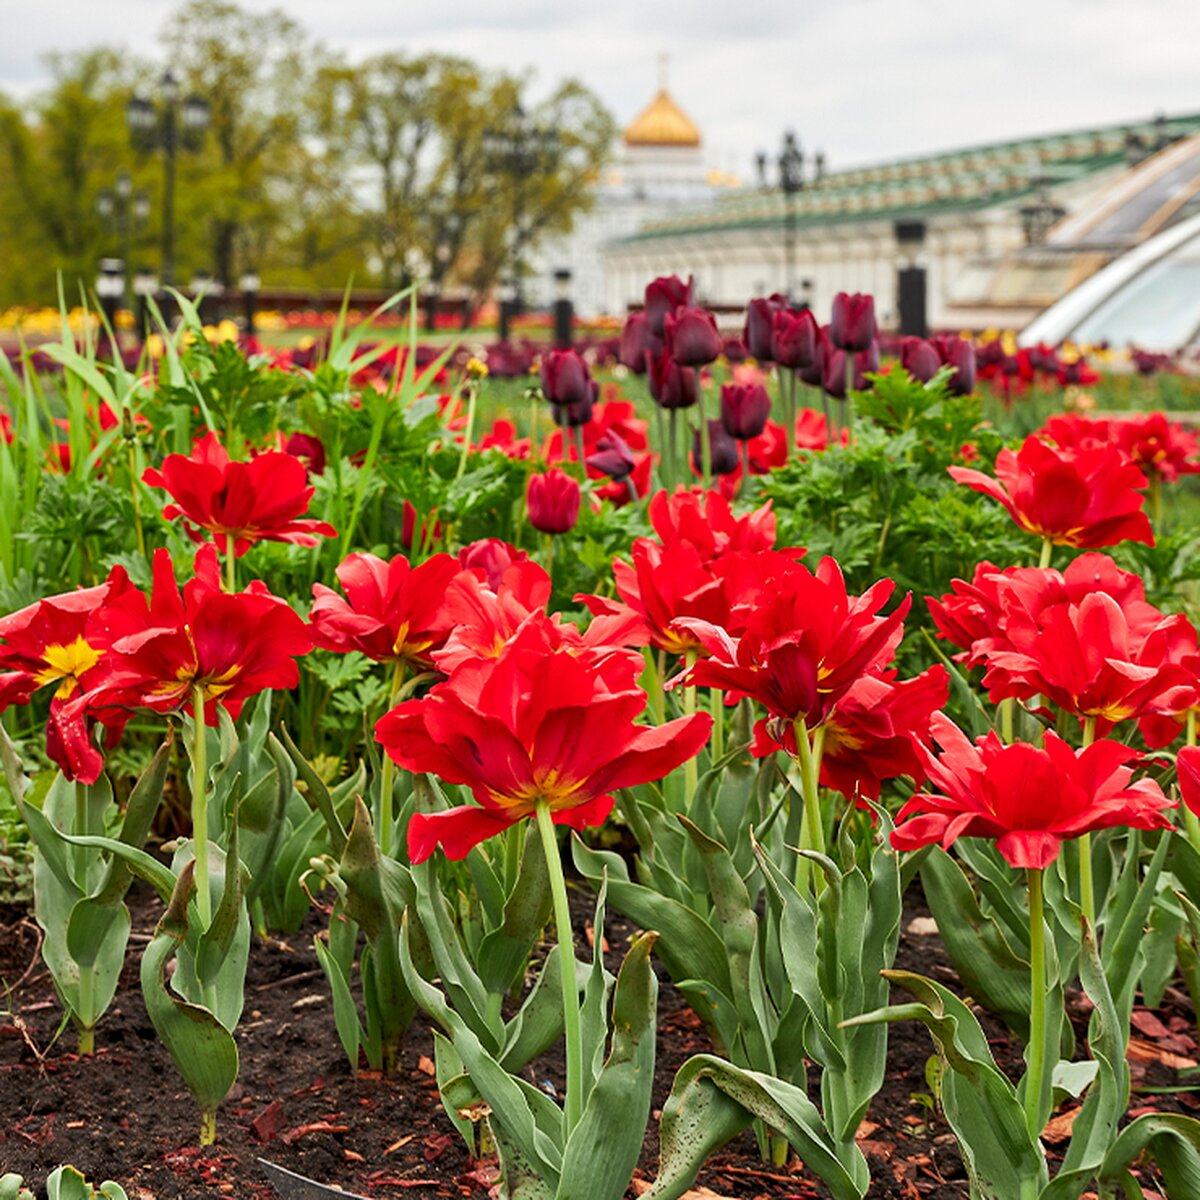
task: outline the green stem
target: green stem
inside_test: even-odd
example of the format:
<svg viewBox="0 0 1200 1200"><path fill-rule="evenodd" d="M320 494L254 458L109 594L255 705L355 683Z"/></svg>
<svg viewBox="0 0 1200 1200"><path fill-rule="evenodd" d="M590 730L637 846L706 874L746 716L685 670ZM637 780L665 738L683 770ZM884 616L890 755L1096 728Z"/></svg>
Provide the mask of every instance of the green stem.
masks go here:
<svg viewBox="0 0 1200 1200"><path fill-rule="evenodd" d="M999 701L999 711L1002 739L1006 745L1012 743L1014 739L1014 724L1015 698L1009 697Z"/></svg>
<svg viewBox="0 0 1200 1200"><path fill-rule="evenodd" d="M1042 546L1038 565L1040 569L1045 569L1050 566L1053 547L1052 541L1048 538L1044 538Z"/></svg>
<svg viewBox="0 0 1200 1200"><path fill-rule="evenodd" d="M1046 1064L1045 1058L1046 1026L1046 957L1043 906L1043 882L1041 870L1029 868L1027 872L1029 899L1031 990L1030 1003L1030 1035L1025 1097L1027 1128L1031 1137L1036 1141L1041 1135L1041 1100Z"/></svg>
<svg viewBox="0 0 1200 1200"><path fill-rule="evenodd" d="M694 755L685 762L685 808L690 809L698 787L698 759ZM684 689L684 715L690 717L696 712L696 687L688 684ZM694 665L697 655L695 650L689 650L686 654L686 664L688 671Z"/></svg>
<svg viewBox="0 0 1200 1200"><path fill-rule="evenodd" d="M845 362L845 393L843 403L844 426L848 430L852 430L853 420L851 396L855 379L856 356L854 352L847 350Z"/></svg>
<svg viewBox="0 0 1200 1200"><path fill-rule="evenodd" d="M669 494L673 494L680 481L678 469L678 409L672 408L669 415L668 454L669 469L667 489Z"/></svg>
<svg viewBox="0 0 1200 1200"><path fill-rule="evenodd" d="M1190 842L1195 849L1200 853L1200 819L1186 805L1182 805L1182 817L1185 831ZM1197 714L1195 709L1189 709L1186 714L1186 746L1195 746L1197 741Z"/></svg>
<svg viewBox="0 0 1200 1200"><path fill-rule="evenodd" d="M581 481L586 484L587 480L587 471L585 447L583 431L581 426L573 426L573 437L579 464Z"/></svg>
<svg viewBox="0 0 1200 1200"><path fill-rule="evenodd" d="M706 412L703 367L696 367L696 383L697 405L700 424L701 462L703 484L705 492L710 489L712 473L711 468L711 451L710 432ZM685 462L687 456L685 452Z"/></svg>
<svg viewBox="0 0 1200 1200"><path fill-rule="evenodd" d="M94 1029L91 1023L93 1016L95 970L93 966L80 964L79 968L78 991L78 1010L75 1014L79 1037L78 1049L79 1055L91 1055L94 1050ZM73 830L78 837L90 835L89 819L88 786L76 780L74 785L75 815ZM90 893L87 877L89 862L89 849L78 845L75 849L75 883L84 897Z"/></svg>
<svg viewBox="0 0 1200 1200"><path fill-rule="evenodd" d="M216 1110L201 1112L199 1145L203 1147L213 1145L216 1140Z"/></svg>
<svg viewBox="0 0 1200 1200"><path fill-rule="evenodd" d="M743 498L748 494L750 486L750 464L747 440L741 440L739 444L740 448L741 467L742 469L740 490Z"/></svg>
<svg viewBox="0 0 1200 1200"><path fill-rule="evenodd" d="M656 403L654 405L658 448L659 452L659 483L670 493L672 489L670 473L671 464L670 447L667 438L667 426L664 411L661 406Z"/></svg>
<svg viewBox="0 0 1200 1200"><path fill-rule="evenodd" d="M1096 926L1096 912L1094 888L1091 836L1090 832L1084 832L1079 839L1080 885L1080 900L1083 913L1094 933ZM1086 748L1092 744L1095 737L1096 719L1093 715L1084 719L1082 746Z"/></svg>
<svg viewBox="0 0 1200 1200"><path fill-rule="evenodd" d="M823 820L820 808L819 789L820 762L823 754L824 726L818 727L811 738L804 717L797 717L794 726L801 776L804 820L801 832L801 848L823 854L825 850ZM808 881L809 861L800 856L797 865L797 887Z"/></svg>
<svg viewBox="0 0 1200 1200"><path fill-rule="evenodd" d="M540 394L540 388L533 387L529 389L530 407L530 461L536 468L539 459L538 430L538 402Z"/></svg>
<svg viewBox="0 0 1200 1200"><path fill-rule="evenodd" d="M565 1141L578 1123L582 1114L583 1059L579 997L575 976L575 952L566 886L556 834L548 802L539 799L536 807L535 816L547 863L556 924L557 941L559 946L566 1055L566 1078ZM604 931L596 929L595 936L601 938Z"/></svg>
<svg viewBox="0 0 1200 1200"><path fill-rule="evenodd" d="M377 813L378 835L381 854L385 857L391 856L394 818L393 810L394 792L394 763L390 755L384 752L380 780L379 808ZM395 662L389 696L388 711L393 708L403 687L407 663L402 659Z"/></svg>
<svg viewBox="0 0 1200 1200"><path fill-rule="evenodd" d="M197 909L203 929L207 930L211 921L210 885L208 863L207 804L207 749L204 694L202 686L192 685L193 713L193 732L192 765L193 769L192 814Z"/></svg>
<svg viewBox="0 0 1200 1200"><path fill-rule="evenodd" d="M236 591L236 535L230 532L226 532L226 591L232 596Z"/></svg>
<svg viewBox="0 0 1200 1200"><path fill-rule="evenodd" d="M467 460L471 449L476 409L476 405L479 385L476 381L469 386L468 393L467 422L464 430L461 454L455 478L460 480L465 473Z"/></svg>
<svg viewBox="0 0 1200 1200"><path fill-rule="evenodd" d="M723 757L724 753L724 693L714 688L710 692L710 710L713 720L711 761L715 762Z"/></svg>
<svg viewBox="0 0 1200 1200"><path fill-rule="evenodd" d="M136 457L134 449L131 444L128 451L131 492L133 507L136 541L139 555L144 558L146 554L145 540L141 514L139 482L136 467Z"/></svg>

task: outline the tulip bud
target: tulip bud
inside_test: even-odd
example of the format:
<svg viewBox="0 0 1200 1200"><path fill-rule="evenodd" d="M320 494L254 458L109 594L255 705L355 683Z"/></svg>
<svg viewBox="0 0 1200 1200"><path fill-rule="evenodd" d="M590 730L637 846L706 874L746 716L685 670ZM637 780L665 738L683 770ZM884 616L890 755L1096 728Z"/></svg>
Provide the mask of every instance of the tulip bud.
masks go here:
<svg viewBox="0 0 1200 1200"><path fill-rule="evenodd" d="M836 295L833 302L829 336L836 349L859 352L867 350L875 336L876 330L873 296L864 294L850 294L843 292Z"/></svg>
<svg viewBox="0 0 1200 1200"><path fill-rule="evenodd" d="M760 435L763 431L770 413L771 399L763 384L725 384L721 392L721 422L727 434L738 440L747 441Z"/></svg>
<svg viewBox="0 0 1200 1200"><path fill-rule="evenodd" d="M655 337L650 330L645 312L635 312L628 317L623 328L619 343L618 358L621 363L636 374L644 374L646 370L646 354L647 350L656 355L662 352L661 339Z"/></svg>
<svg viewBox="0 0 1200 1200"><path fill-rule="evenodd" d="M667 349L672 359L682 366L697 367L711 363L720 355L723 347L723 340L717 328L713 314L705 309L684 307L665 317L664 332Z"/></svg>
<svg viewBox="0 0 1200 1200"><path fill-rule="evenodd" d="M550 350L543 356L541 364L541 384L546 397L553 405L574 405L585 399L590 393L591 378L587 364L576 350Z"/></svg>
<svg viewBox="0 0 1200 1200"><path fill-rule="evenodd" d="M587 465L616 481L623 481L632 473L635 463L633 452L625 441L616 432L610 431L598 439L596 452L587 457Z"/></svg>
<svg viewBox="0 0 1200 1200"><path fill-rule="evenodd" d="M528 514L531 525L543 533L560 534L569 531L577 522L581 506L582 492L577 480L558 469L552 469L545 473L533 475L529 479L526 496Z"/></svg>
<svg viewBox="0 0 1200 1200"><path fill-rule="evenodd" d="M819 329L811 310L794 311L785 308L777 310L773 315L772 336L772 358L781 366L796 370L811 368L816 360Z"/></svg>
<svg viewBox="0 0 1200 1200"><path fill-rule="evenodd" d="M743 341L749 356L763 362L771 362L774 356L773 339L773 328L775 315L786 308L786 298L778 293L768 298L757 298L749 300L743 336Z"/></svg>
<svg viewBox="0 0 1200 1200"><path fill-rule="evenodd" d="M658 277L646 286L644 297L644 310L649 331L653 336L661 338L664 334L665 317L677 308L690 306L692 302L693 281L690 275L686 284L676 276Z"/></svg>
<svg viewBox="0 0 1200 1200"><path fill-rule="evenodd" d="M941 365L937 351L930 343L919 337L904 337L901 342L900 361L902 366L915 381L926 384L936 374Z"/></svg>
<svg viewBox="0 0 1200 1200"><path fill-rule="evenodd" d="M948 384L950 392L961 395L969 394L974 390L976 371L976 357L974 347L969 340L958 337L931 338L931 344L938 355L941 364L955 367L954 373L949 377Z"/></svg>
<svg viewBox="0 0 1200 1200"><path fill-rule="evenodd" d="M736 470L739 464L739 455L737 443L726 430L721 420L713 419L708 422L710 445L711 474L718 475L729 474ZM698 428L693 435L692 459L693 465L698 474L702 472L702 450L701 433Z"/></svg>
<svg viewBox="0 0 1200 1200"><path fill-rule="evenodd" d="M581 400L570 404L552 404L551 410L554 421L558 425L573 428L585 425L592 419L594 404L599 392L599 384L589 379L587 393Z"/></svg>
<svg viewBox="0 0 1200 1200"><path fill-rule="evenodd" d="M291 434L285 445L285 452L304 462L310 476L323 474L326 463L326 457L324 447L321 441L313 435L301 432Z"/></svg>
<svg viewBox="0 0 1200 1200"><path fill-rule="evenodd" d="M488 586L493 592L498 589L505 573L514 563L528 561L528 554L497 538L488 538L475 541L465 546L458 553L457 558L462 568L483 573Z"/></svg>
<svg viewBox="0 0 1200 1200"><path fill-rule="evenodd" d="M653 399L664 409L689 408L697 402L697 388L696 371L687 367L682 367L672 360L670 354L665 351L656 359L647 354L647 370L650 393Z"/></svg>

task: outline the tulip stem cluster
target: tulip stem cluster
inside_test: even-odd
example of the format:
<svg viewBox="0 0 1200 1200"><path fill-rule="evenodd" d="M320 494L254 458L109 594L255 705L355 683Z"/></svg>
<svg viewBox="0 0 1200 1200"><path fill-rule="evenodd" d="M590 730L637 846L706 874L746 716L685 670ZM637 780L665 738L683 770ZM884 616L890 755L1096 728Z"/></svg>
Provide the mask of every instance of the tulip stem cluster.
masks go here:
<svg viewBox="0 0 1200 1200"><path fill-rule="evenodd" d="M1045 1052L1047 1012L1046 999L1046 961L1043 888L1043 873L1041 869L1028 868L1026 873L1029 899L1031 995L1030 1000L1030 1034L1028 1049L1026 1088L1024 1095L1027 1126L1032 1138L1037 1139L1041 1133L1041 1096L1046 1067Z"/></svg>
<svg viewBox="0 0 1200 1200"><path fill-rule="evenodd" d="M548 803L540 799L536 807L535 816L547 863L554 911L559 952L566 1053L566 1082L565 1131L568 1137L582 1115L583 1055L579 998L575 975L575 951L567 893L555 828ZM603 938L603 930L596 929L595 938Z"/></svg>
<svg viewBox="0 0 1200 1200"><path fill-rule="evenodd" d="M1093 876L1092 841L1090 832L1083 832L1079 838L1081 908L1090 926L1095 929L1096 911ZM1082 747L1087 748L1095 741L1096 719L1093 715L1084 719L1082 739Z"/></svg>
<svg viewBox="0 0 1200 1200"><path fill-rule="evenodd" d="M210 881L208 868L207 799L207 737L204 694L201 686L192 685L193 714L193 742L192 765L193 769L192 814L197 909L202 926L207 929L211 921Z"/></svg>
<svg viewBox="0 0 1200 1200"><path fill-rule="evenodd" d="M801 830L801 848L824 854L824 830L819 798L819 782L825 730L823 725L810 737L805 720L801 717L796 719L794 726L801 777L803 805L803 822ZM809 873L809 862L800 856L797 863L797 886L801 887L806 883Z"/></svg>
<svg viewBox="0 0 1200 1200"><path fill-rule="evenodd" d="M377 820L381 853L385 857L390 857L392 848L394 817L394 774L395 764L389 755L383 754L380 782L380 794ZM389 695L388 710L394 708L398 702L405 680L406 666L404 660L397 660L394 667Z"/></svg>

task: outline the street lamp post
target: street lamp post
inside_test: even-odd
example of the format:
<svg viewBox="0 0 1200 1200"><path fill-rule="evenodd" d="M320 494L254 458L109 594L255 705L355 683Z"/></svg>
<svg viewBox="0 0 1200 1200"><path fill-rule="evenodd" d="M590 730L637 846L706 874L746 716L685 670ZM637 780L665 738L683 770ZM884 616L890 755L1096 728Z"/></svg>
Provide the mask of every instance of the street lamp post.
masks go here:
<svg viewBox="0 0 1200 1200"><path fill-rule="evenodd" d="M179 82L171 71L167 69L160 81L160 99L158 104L139 96L132 97L126 107L126 118L134 146L145 152L162 149L164 166L163 183L161 280L164 286L173 285L175 276L175 192L176 158L180 149L191 151L198 150L210 122L210 107L202 97L191 95L181 99Z"/></svg>
<svg viewBox="0 0 1200 1200"><path fill-rule="evenodd" d="M150 211L150 199L145 191L134 192L131 174L124 170L117 173L113 188L104 188L97 195L95 205L97 214L107 223L116 243L116 247L127 279L131 262L131 243L134 230L143 226L148 219ZM117 300L125 299L122 294Z"/></svg>
<svg viewBox="0 0 1200 1200"><path fill-rule="evenodd" d="M794 131L789 130L784 133L782 145L775 161L778 188L783 194L785 206L784 225L785 293L791 301L795 292L796 221L796 197L806 187L819 181L824 171L824 155L819 152L814 156L812 177L806 180L805 157ZM760 186L769 188L769 155L761 150L756 157Z"/></svg>
<svg viewBox="0 0 1200 1200"><path fill-rule="evenodd" d="M559 145L559 135L554 131L536 126L530 122L521 105L516 103L504 126L484 129L483 147L489 170L494 174L510 176L513 186L513 205L512 244L509 252L511 279L501 286L498 338L502 342L508 341L511 318L522 311L522 255L528 235L525 219L526 187L531 176L551 159Z"/></svg>

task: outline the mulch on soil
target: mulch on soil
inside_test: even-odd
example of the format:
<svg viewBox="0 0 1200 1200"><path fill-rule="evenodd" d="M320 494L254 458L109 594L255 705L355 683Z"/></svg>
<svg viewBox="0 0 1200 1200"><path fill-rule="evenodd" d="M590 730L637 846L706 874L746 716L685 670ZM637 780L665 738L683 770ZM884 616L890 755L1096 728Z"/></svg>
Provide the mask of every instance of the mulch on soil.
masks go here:
<svg viewBox="0 0 1200 1200"><path fill-rule="evenodd" d="M111 1178L124 1186L133 1200L186 1200L208 1196L273 1197L256 1161L260 1155L300 1174L368 1196L479 1197L495 1194L495 1162L473 1162L441 1109L433 1073L431 1032L420 1016L407 1037L399 1071L388 1079L351 1073L335 1034L328 991L310 944L319 919L287 942L256 943L250 959L244 1020L237 1033L241 1062L240 1080L219 1114L219 1143L203 1152L196 1145L197 1115L192 1101L145 1015L138 983L138 958L161 909L156 897L137 889L131 895L135 934L114 1005L98 1028L94 1058L79 1059L70 1027L59 1033L62 1009L40 960L38 930L24 910L0 908L0 1117L0 1172L17 1171L37 1188L56 1165L72 1162L94 1183ZM859 1134L874 1180L869 1196L907 1200L961 1200L968 1189L952 1133L931 1106L925 1066L933 1049L924 1029L906 1024L890 1027L888 1077ZM1200 1105L1190 1092L1156 1097L1151 1088L1177 1082L1176 1070L1200 1058L1190 1006L1181 994L1170 991L1163 1010L1137 1013L1130 1059L1136 1086L1152 1090L1135 1095L1135 1111L1192 1111ZM697 1182L697 1197L811 1200L828 1194L795 1160L782 1169L763 1164L748 1133L712 1157ZM654 1110L658 1114L675 1072L688 1056L712 1049L698 1021L664 977L661 991ZM898 965L956 986L954 974L914 887L916 902L905 915ZM998 1061L1014 1078L1021 1072L1020 1047L997 1023L983 1018ZM652 1179L657 1161L657 1130L653 1122L631 1196ZM561 1086L561 1057L547 1056L529 1077L538 1086ZM615 917L605 931L616 964L633 930ZM1069 1137L1069 1106L1052 1123L1051 1136ZM576 895L577 929L589 919L590 897Z"/></svg>

